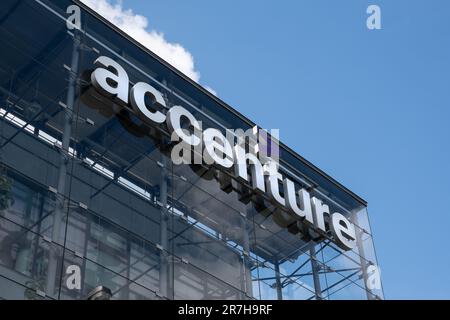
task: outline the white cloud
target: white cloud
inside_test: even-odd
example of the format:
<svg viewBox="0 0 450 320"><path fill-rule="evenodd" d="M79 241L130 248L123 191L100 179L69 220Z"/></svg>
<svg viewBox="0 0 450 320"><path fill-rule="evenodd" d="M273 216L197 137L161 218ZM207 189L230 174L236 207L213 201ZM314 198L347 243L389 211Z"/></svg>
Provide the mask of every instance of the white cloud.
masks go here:
<svg viewBox="0 0 450 320"><path fill-rule="evenodd" d="M177 43L172 43L167 41L162 33L152 30L148 31L148 19L141 15L136 14L130 9L125 10L122 5L121 1L112 4L106 0L81 0L86 4L133 38L152 51L195 81L198 82L200 78L200 73L194 68L194 59L191 53L187 51L184 47ZM215 90L207 89L215 94Z"/></svg>

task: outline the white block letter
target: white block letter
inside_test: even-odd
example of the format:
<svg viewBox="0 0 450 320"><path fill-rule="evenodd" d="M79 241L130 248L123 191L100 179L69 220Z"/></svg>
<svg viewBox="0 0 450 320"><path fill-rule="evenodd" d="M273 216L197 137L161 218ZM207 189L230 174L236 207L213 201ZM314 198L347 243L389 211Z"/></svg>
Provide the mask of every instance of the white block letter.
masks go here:
<svg viewBox="0 0 450 320"><path fill-rule="evenodd" d="M128 103L129 79L127 74L125 70L116 62L110 58L102 56L95 60L94 64L97 68L91 75L91 81L95 88L104 95L110 97L116 97L122 102L126 104Z"/></svg>
<svg viewBox="0 0 450 320"><path fill-rule="evenodd" d="M355 228L353 224L340 213L334 213L331 217L331 224L330 228L332 232L334 238L336 242L339 246L345 250L351 250L355 245L356 236L355 235Z"/></svg>
<svg viewBox="0 0 450 320"><path fill-rule="evenodd" d="M203 142L205 147L203 156L206 164L213 164L214 162L223 167L228 168L232 167L233 163L233 150L231 145L222 133L218 129L209 128L203 132Z"/></svg>

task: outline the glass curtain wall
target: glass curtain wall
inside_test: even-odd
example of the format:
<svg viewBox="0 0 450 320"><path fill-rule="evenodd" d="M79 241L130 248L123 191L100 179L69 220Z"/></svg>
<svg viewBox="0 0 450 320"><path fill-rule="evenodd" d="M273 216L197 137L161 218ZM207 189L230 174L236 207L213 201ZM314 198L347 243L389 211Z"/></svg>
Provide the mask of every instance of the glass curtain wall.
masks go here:
<svg viewBox="0 0 450 320"><path fill-rule="evenodd" d="M272 216L276 208L269 204L264 210L259 210L239 193L219 182L219 170L199 165L173 165L170 159L170 139L163 130L147 126L132 114L97 96L89 84L89 74L97 57L105 55L119 62L126 70L132 84L143 80L162 92L168 106L180 105L192 112L207 127L248 129L250 124L199 89L170 68L82 7L80 30L67 28L67 7L79 2L38 0L28 1L5 0L0 3L0 35L3 45L0 55L0 297L6 299L85 299L90 290L100 285L108 287L114 299L372 299L383 298L382 288L368 288L367 266L377 264L365 205L301 162L287 150L282 151L282 168L299 186L310 187L311 192L328 202L358 225L358 247L345 253L327 238L316 241L301 238L278 225ZM233 177L225 178L231 186Z"/></svg>

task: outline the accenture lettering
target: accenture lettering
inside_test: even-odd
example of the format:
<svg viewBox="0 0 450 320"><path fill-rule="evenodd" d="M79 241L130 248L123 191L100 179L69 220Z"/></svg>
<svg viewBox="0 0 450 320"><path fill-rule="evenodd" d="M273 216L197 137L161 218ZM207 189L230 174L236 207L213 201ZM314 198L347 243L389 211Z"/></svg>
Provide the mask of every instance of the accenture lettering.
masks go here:
<svg viewBox="0 0 450 320"><path fill-rule="evenodd" d="M152 126L164 126L170 133L173 141L180 141L178 145L172 148L172 160L176 159L182 149L202 147L201 154L205 163L217 166L221 170L230 173L239 181L250 185L253 195L268 195L271 203L278 208L274 214L274 220L280 225L288 228L290 232L305 234L314 238L328 237L340 247L345 250L351 250L355 245L355 226L344 216L337 212L331 213L328 205L324 204L322 200L310 195L308 191L303 188L296 190L294 182L281 174L278 170L278 163L269 158L262 163L255 153L246 151L245 146L239 143L231 143L218 129L208 128L203 131L201 125L194 115L182 106L176 105L168 108L162 93L149 84L144 82L135 83L131 88L128 75L122 66L112 59L102 55L94 63L96 69L91 73L90 78L92 84L99 93L126 107L136 114L145 124ZM168 110L165 114L162 110Z"/></svg>

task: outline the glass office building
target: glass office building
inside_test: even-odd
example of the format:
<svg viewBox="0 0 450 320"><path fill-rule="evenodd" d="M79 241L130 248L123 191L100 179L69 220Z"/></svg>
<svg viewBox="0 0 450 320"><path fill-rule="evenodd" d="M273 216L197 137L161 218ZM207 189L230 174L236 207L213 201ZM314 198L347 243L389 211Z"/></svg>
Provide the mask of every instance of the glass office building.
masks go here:
<svg viewBox="0 0 450 320"><path fill-rule="evenodd" d="M247 185L234 181L228 186L223 185L218 169L199 165L174 165L170 158L170 139L158 128L143 124L136 116L92 95L89 75L94 68L93 62L100 56L107 56L119 62L127 72L131 83L142 81L150 84L162 93L168 105L181 105L207 126L223 131L227 128L250 129L256 125L77 1L61 0L2 0L0 4L0 36L2 43L0 54L0 297L4 299L85 299L90 291L97 286L109 287L114 299L383 299L381 285L372 285L373 269L377 264L365 201L344 187L283 144L280 145L280 171L329 205L331 210L339 211L356 225L356 247L345 252L326 236L315 239L293 233L273 220L273 212L278 209L266 199L264 209L255 205ZM68 7L75 4L81 8L81 25L78 30L67 25Z"/></svg>

